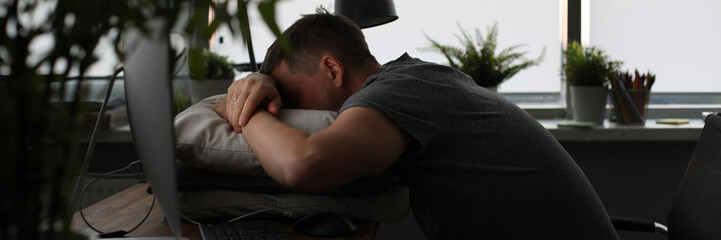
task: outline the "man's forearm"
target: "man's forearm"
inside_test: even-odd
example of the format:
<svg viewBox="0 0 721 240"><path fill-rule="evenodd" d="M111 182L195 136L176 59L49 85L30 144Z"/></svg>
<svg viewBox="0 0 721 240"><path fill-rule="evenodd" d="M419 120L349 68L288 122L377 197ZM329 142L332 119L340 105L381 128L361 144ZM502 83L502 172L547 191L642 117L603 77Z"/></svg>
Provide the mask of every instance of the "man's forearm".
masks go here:
<svg viewBox="0 0 721 240"><path fill-rule="evenodd" d="M243 133L246 140L257 157L266 172L275 180L282 184L292 188L297 187L299 180L297 176L303 171L311 148L308 145L309 134L303 131L294 128L281 122L265 110L261 109L254 113L247 125L243 129Z"/></svg>
<svg viewBox="0 0 721 240"><path fill-rule="evenodd" d="M287 125L279 121L265 110L258 110L243 129L245 138L265 170L273 179L284 185L297 190L308 192L327 192L357 178L375 175L387 169L401 154L405 148L405 139L402 131L395 126L393 122L381 113L371 109L358 107L346 110L326 129L310 134Z"/></svg>

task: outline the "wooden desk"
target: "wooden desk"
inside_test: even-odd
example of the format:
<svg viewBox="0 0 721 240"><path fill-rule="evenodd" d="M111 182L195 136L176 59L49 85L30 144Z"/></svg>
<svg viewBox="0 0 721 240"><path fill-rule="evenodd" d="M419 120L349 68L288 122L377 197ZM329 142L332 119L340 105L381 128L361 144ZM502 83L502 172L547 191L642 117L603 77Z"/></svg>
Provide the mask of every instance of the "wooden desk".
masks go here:
<svg viewBox="0 0 721 240"><path fill-rule="evenodd" d="M146 214L153 199L152 195L145 193L148 185L142 183L133 186L125 190L99 202L84 209L83 212L89 222L97 229L104 232L109 232L121 230L129 230L139 223ZM157 202L147 220L133 232L126 235L130 237L172 236L172 233L164 220L162 211ZM285 225L286 229L294 239L342 239L346 240L355 239L374 239L376 234L378 224L374 222L362 221L356 221L358 229L355 235L342 238L320 238L294 234L289 225ZM197 239L202 239L198 225L186 221L182 221L182 236L192 240ZM81 217L77 212L73 217L72 226L77 229L90 230Z"/></svg>

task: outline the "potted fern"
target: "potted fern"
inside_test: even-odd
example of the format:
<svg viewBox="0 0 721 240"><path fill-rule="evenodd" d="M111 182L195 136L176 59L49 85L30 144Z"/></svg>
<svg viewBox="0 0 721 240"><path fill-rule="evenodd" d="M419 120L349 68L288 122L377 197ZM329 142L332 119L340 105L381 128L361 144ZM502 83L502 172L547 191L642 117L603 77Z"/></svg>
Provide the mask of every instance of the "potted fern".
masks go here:
<svg viewBox="0 0 721 240"><path fill-rule="evenodd" d="M426 35L431 44L430 48L443 54L449 62L449 65L471 76L477 85L496 91L498 86L504 81L509 79L522 70L540 64L545 54L545 47L540 55L535 59L527 59L523 57L527 52L518 52L517 50L525 45L514 45L496 52L497 48L497 39L498 33L497 22L493 26L488 28L488 32L485 39L477 28L475 32L477 42L474 42L471 36L459 25L462 37L457 36L463 47L456 47L448 45L443 45L432 39Z"/></svg>
<svg viewBox="0 0 721 240"><path fill-rule="evenodd" d="M622 63L623 62L610 60L603 50L593 46L589 47L584 47L576 41L569 43L564 52L564 60L563 67L564 79L570 88L571 110L574 121L585 122L593 122L598 124L602 123L604 118L610 81Z"/></svg>
<svg viewBox="0 0 721 240"><path fill-rule="evenodd" d="M192 49L189 54L191 60L189 64L190 80L189 84L190 88L190 94L192 98L197 101L218 94L227 92L227 88L232 84L235 75L233 66L226 56L222 56L206 49Z"/></svg>

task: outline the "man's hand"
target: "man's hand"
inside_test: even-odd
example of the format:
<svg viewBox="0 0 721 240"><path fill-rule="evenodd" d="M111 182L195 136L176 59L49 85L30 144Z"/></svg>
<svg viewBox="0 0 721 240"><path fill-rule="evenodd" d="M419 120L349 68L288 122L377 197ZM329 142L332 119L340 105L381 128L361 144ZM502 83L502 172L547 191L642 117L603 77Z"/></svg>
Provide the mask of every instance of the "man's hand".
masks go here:
<svg viewBox="0 0 721 240"><path fill-rule="evenodd" d="M252 73L244 78L236 81L228 88L228 94L226 104L225 115L221 114L233 127L235 132L241 132L241 127L245 126L258 106L265 107L271 114L276 115L282 104L281 98L279 93L275 86L275 80L269 75L258 73Z"/></svg>
<svg viewBox="0 0 721 240"><path fill-rule="evenodd" d="M228 118L226 114L227 102L227 96L225 96L217 99L212 109L224 119L228 122Z"/></svg>

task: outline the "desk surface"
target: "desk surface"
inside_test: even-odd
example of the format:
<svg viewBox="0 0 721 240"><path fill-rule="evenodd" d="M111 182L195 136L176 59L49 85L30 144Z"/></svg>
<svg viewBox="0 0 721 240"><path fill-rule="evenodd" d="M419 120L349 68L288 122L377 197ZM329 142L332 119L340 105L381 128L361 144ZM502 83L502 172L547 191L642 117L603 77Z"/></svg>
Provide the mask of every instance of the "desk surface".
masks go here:
<svg viewBox="0 0 721 240"><path fill-rule="evenodd" d="M120 230L129 230L139 223L146 214L153 199L152 195L146 193L147 184L137 184L125 190L84 209L83 212L87 220L96 228L101 231L108 232ZM164 220L162 211L157 203L156 203L147 220L133 232L126 235L130 237L173 236L169 228ZM357 222L358 230L355 235L343 238L318 238L295 234L290 227L286 225L286 229L294 239L374 239L376 234L378 224L373 222L363 221ZM192 223L186 221L182 221L182 235L190 239L202 239L200 232L199 227ZM91 230L82 219L78 212L73 216L72 227L86 231Z"/></svg>

